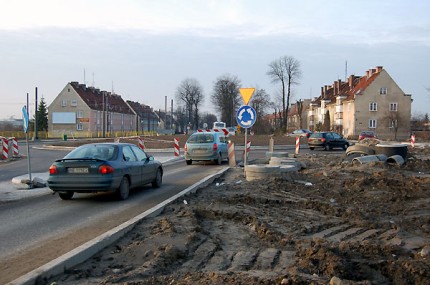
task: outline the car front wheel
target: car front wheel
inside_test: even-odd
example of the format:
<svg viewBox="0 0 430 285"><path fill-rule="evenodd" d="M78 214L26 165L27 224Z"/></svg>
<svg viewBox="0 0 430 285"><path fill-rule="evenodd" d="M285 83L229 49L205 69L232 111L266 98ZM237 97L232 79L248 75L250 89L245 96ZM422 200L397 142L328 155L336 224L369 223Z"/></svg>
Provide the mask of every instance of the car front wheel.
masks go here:
<svg viewBox="0 0 430 285"><path fill-rule="evenodd" d="M193 164L192 163L192 160L186 160L186 164L189 165Z"/></svg>
<svg viewBox="0 0 430 285"><path fill-rule="evenodd" d="M162 173L159 167L157 170L156 176L153 182L152 181L152 185L154 188L158 188L161 187L162 181Z"/></svg>
<svg viewBox="0 0 430 285"><path fill-rule="evenodd" d="M73 191L69 191L67 192L60 192L58 193L60 198L63 200L71 200L74 195L74 192Z"/></svg>
<svg viewBox="0 0 430 285"><path fill-rule="evenodd" d="M129 196L130 189L129 184L129 182L127 178L125 177L124 176L119 187L116 193L118 198L118 199L122 200L126 200Z"/></svg>
<svg viewBox="0 0 430 285"><path fill-rule="evenodd" d="M324 147L324 150L329 151L330 149L330 147L328 143L326 143Z"/></svg>

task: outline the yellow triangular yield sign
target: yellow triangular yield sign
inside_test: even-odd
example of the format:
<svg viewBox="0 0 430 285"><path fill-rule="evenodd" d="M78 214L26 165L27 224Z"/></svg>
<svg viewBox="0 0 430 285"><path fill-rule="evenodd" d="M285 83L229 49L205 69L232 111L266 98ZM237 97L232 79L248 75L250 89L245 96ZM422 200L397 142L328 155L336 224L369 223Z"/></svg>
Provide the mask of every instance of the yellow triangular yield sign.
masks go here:
<svg viewBox="0 0 430 285"><path fill-rule="evenodd" d="M239 90L242 97L245 105L249 105L248 104L251 98L252 97L255 90L255 88L240 88Z"/></svg>

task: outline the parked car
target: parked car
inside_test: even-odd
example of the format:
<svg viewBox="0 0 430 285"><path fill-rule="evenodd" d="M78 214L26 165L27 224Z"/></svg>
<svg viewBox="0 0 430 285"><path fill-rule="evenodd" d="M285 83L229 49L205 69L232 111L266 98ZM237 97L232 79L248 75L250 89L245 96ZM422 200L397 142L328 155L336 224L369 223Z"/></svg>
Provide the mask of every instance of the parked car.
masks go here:
<svg viewBox="0 0 430 285"><path fill-rule="evenodd" d="M366 138L376 138L376 134L372 131L362 131L359 135L359 141L362 140Z"/></svg>
<svg viewBox="0 0 430 285"><path fill-rule="evenodd" d="M185 144L184 151L184 155L187 165L191 165L193 161L213 161L220 165L224 159L228 159L228 143L225 136L223 132L199 132L191 135L188 139Z"/></svg>
<svg viewBox="0 0 430 285"><path fill-rule="evenodd" d="M149 183L156 188L160 187L162 183L163 169L162 164L133 144L123 143L95 143L83 145L73 150L63 158L55 161L49 169L49 176L47 183L50 189L59 194L60 198L64 200L72 199L74 193L114 192L120 200L124 200L128 198L130 188L137 188Z"/></svg>
<svg viewBox="0 0 430 285"><path fill-rule="evenodd" d="M349 147L350 143L344 138L339 134L334 132L316 132L312 134L311 134L309 138L308 139L308 145L311 151L315 149L315 147L321 147L326 150L330 150L334 148L342 148L345 150Z"/></svg>
<svg viewBox="0 0 430 285"><path fill-rule="evenodd" d="M290 132L289 136L295 136L293 137L301 136L309 138L309 137L312 133L313 132L307 129L296 129L298 130L294 130L291 134Z"/></svg>

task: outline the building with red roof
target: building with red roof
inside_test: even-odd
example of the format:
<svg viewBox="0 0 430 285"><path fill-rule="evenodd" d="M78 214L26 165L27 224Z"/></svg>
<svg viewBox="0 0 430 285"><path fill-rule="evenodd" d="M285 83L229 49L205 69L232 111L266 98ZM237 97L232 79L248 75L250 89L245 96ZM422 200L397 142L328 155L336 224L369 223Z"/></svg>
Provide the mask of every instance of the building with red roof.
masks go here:
<svg viewBox="0 0 430 285"><path fill-rule="evenodd" d="M405 94L402 90L388 73L382 66L377 66L376 68L367 70L365 76L360 76L350 75L347 82L340 80L334 81L333 85L326 85L321 88L321 95L310 103L307 113L307 124L309 128L314 131L320 129L328 112L330 119L330 128L349 138L357 138L360 132L370 130L375 132L380 139L408 139L410 135L411 106L412 99L410 94Z"/></svg>

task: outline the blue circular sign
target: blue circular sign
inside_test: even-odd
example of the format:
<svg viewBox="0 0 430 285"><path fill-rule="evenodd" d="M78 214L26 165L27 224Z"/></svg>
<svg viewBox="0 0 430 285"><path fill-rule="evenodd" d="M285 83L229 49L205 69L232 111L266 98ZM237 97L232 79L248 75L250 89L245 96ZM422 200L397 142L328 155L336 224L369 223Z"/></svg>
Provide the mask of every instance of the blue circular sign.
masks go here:
<svg viewBox="0 0 430 285"><path fill-rule="evenodd" d="M239 125L243 128L250 128L256 121L256 113L255 109L250 106L246 105L244 105L239 108L236 114L236 119Z"/></svg>

